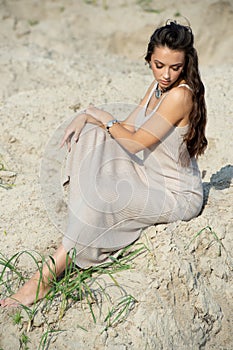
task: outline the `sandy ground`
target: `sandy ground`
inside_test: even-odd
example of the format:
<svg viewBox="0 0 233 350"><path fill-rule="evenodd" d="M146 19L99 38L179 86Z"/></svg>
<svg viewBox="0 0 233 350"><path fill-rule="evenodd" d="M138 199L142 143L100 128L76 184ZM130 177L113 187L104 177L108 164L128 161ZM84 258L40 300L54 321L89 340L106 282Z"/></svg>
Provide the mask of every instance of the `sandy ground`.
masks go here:
<svg viewBox="0 0 233 350"><path fill-rule="evenodd" d="M95 325L87 308L82 309L79 302L68 310L60 323L57 322L57 306L52 307L45 320L41 312L27 334L30 339L29 349L39 349L40 340L47 328L64 330L52 338L45 349L172 349L176 350L199 349L229 350L233 348L233 322L232 253L233 249L232 234L232 179L233 175L232 154L232 110L233 48L232 33L233 1L214 1L210 0L150 1L123 0L111 1L72 1L0 0L0 66L1 88L0 95L1 117L1 137L0 150L1 160L8 172L0 171L1 183L15 183L11 190L0 187L1 208L0 229L1 254L9 258L17 252L26 249L36 250L47 256L52 253L61 240L64 221L64 202L56 197L51 209L47 196L44 204L42 198L46 190L46 178L41 168L45 158L44 151L56 143L56 139L69 118L75 115L73 109L83 109L91 102L97 105L116 103L126 106L138 102L152 79L151 74L143 59L149 37L154 28L170 17L185 23L184 17L188 18L196 36L196 46L199 53L201 74L205 83L208 112L207 134L209 142L209 148L199 161L205 187L206 205L201 215L187 223L183 222L152 227L145 232L140 240L149 246L150 252L143 254L135 260L133 269L118 274L117 278L128 294L132 294L138 301L124 322L103 332L103 318L99 317ZM25 349L19 339L26 330L26 322L19 326L13 325L12 315L16 311L0 310L0 349L6 350ZM217 234L221 245L207 228L186 250L185 248L195 234L207 225ZM20 260L19 267L30 274L34 268L27 258ZM3 297L6 291L1 284L0 292Z"/></svg>

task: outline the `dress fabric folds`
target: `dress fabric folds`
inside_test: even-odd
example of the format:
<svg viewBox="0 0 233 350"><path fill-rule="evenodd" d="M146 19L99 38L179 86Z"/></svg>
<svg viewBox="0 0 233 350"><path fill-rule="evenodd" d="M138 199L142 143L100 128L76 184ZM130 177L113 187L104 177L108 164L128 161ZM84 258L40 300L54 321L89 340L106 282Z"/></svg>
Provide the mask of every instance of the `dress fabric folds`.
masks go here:
<svg viewBox="0 0 233 350"><path fill-rule="evenodd" d="M165 137L155 145L135 155L129 153L103 129L91 124L86 124L80 135L78 142L73 144L67 160L66 178L69 182L69 205L68 224L62 243L66 250L75 258L75 262L79 267L84 268L102 263L107 260L109 256L138 239L143 229L151 225L162 223L169 223L178 220L189 220L200 213L203 201L203 189L199 170L195 158L190 159L185 145L183 141L183 136L187 131L187 127L173 127ZM155 114L157 108L145 117L145 107L139 112L135 122L138 129ZM185 155L186 161L182 163L181 154ZM154 91L153 89L148 101Z"/></svg>

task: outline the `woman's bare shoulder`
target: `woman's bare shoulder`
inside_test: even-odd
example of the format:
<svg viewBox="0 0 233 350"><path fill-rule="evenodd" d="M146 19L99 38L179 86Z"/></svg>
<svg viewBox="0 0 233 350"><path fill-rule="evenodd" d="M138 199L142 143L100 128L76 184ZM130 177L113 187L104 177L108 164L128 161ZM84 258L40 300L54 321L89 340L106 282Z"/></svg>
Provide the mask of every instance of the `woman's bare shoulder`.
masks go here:
<svg viewBox="0 0 233 350"><path fill-rule="evenodd" d="M158 112L165 116L167 115L172 117L173 116L178 122L178 119L182 119L188 116L193 108L192 92L191 90L185 87L180 87L178 86L173 88L166 94L166 97L162 102L158 109Z"/></svg>
<svg viewBox="0 0 233 350"><path fill-rule="evenodd" d="M182 106L186 105L186 106L190 107L192 105L193 97L192 90L185 85L180 85L182 86L178 86L171 89L167 95L166 102L172 103L177 106L181 105Z"/></svg>
<svg viewBox="0 0 233 350"><path fill-rule="evenodd" d="M172 88L169 92L170 95L181 99L188 98L192 97L193 93L192 94L192 89L186 84L181 84L177 86Z"/></svg>

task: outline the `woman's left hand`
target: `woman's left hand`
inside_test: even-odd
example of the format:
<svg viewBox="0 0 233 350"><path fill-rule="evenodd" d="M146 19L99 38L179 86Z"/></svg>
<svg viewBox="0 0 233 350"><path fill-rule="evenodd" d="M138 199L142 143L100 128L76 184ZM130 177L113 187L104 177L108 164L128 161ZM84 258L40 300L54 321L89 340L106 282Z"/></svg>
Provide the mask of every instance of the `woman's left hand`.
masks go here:
<svg viewBox="0 0 233 350"><path fill-rule="evenodd" d="M88 117L86 113L82 113L82 114L77 115L73 120L68 126L65 131L65 133L61 142L60 148L61 147L63 147L66 142L68 150L70 153L71 147L71 140L73 136L76 143L77 142L80 134L87 121L87 117Z"/></svg>

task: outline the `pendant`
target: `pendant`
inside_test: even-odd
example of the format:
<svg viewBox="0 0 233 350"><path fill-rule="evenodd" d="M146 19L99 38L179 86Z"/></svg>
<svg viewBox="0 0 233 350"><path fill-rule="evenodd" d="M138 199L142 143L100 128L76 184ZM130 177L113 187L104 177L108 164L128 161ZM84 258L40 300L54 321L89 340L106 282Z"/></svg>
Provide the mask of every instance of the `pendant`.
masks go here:
<svg viewBox="0 0 233 350"><path fill-rule="evenodd" d="M162 94L162 90L158 88L158 85L155 91L155 96L158 100L160 98Z"/></svg>

